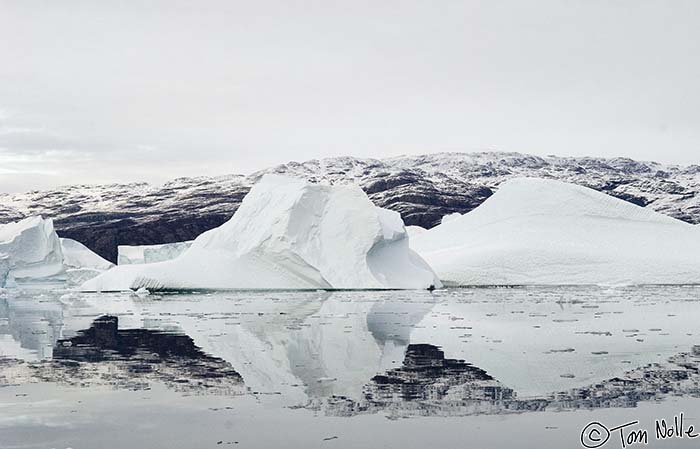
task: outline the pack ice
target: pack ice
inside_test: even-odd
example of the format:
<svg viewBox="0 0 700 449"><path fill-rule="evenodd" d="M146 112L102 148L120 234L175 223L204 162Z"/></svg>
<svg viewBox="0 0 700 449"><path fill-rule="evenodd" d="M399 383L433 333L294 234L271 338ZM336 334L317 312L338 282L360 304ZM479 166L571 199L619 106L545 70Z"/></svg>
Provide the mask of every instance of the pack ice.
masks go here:
<svg viewBox="0 0 700 449"><path fill-rule="evenodd" d="M451 217L438 226L413 238L410 244L433 268L444 283L449 285L598 284L610 285L639 284L700 283L700 228L584 187L551 180L522 178L505 182L495 194L474 210L462 216Z"/></svg>
<svg viewBox="0 0 700 449"><path fill-rule="evenodd" d="M85 291L111 291L142 288L155 289L190 289L194 288L231 289L415 289L441 286L432 270L419 256L409 249L406 231L398 213L375 207L359 187L321 185L275 175L266 175L253 187L231 219L221 226L199 236L183 254L172 260L149 264L118 266L83 284L81 289Z"/></svg>
<svg viewBox="0 0 700 449"><path fill-rule="evenodd" d="M185 251L191 246L192 241L180 242L156 245L142 245L138 246L118 245L118 265L137 264L144 264L164 261L173 259L177 257Z"/></svg>
<svg viewBox="0 0 700 449"><path fill-rule="evenodd" d="M24 219L20 221L0 225L0 286L6 286L18 283L29 283L45 281L64 280L63 256L60 241L54 229L52 220L37 216Z"/></svg>

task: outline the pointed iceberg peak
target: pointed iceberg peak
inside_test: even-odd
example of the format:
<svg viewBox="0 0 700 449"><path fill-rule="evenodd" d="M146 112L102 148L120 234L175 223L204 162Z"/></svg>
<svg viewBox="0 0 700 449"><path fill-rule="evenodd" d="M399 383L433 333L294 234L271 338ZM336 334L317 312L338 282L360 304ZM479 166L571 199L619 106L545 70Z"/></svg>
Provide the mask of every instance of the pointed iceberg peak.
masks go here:
<svg viewBox="0 0 700 449"><path fill-rule="evenodd" d="M232 218L221 226L201 234L184 253L172 260L151 264L119 266L84 284L83 290L99 291L147 288L174 289L204 288L223 289L419 289L441 285L429 266L408 247L408 239L400 214L375 207L362 190L354 185L335 186L309 183L305 181L277 175L265 175L249 192Z"/></svg>

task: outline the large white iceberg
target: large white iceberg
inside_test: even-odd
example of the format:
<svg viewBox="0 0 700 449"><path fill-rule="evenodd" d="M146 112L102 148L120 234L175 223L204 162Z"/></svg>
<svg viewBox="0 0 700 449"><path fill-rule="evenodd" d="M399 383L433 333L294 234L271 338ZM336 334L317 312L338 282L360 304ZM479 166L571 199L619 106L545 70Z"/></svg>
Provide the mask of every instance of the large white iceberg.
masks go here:
<svg viewBox="0 0 700 449"><path fill-rule="evenodd" d="M39 215L18 221L0 225L0 258L7 258L6 264L10 266L5 284L27 283L62 280L64 276L63 256L60 241L54 229L52 219L43 220Z"/></svg>
<svg viewBox="0 0 700 449"><path fill-rule="evenodd" d="M274 175L266 175L247 195L233 217L223 225L199 236L188 250L173 260L151 264L118 266L83 284L82 291L108 291L143 288L156 289L188 289L201 288L224 289L421 289L440 285L432 270L419 256L409 249L407 234L398 213L375 207L359 187L320 185Z"/></svg>
<svg viewBox="0 0 700 449"><path fill-rule="evenodd" d="M587 188L551 180L522 178L505 182L495 194L474 210L461 217L451 217L440 225L412 239L411 245L434 269L442 281L449 285L598 284L612 285L637 284L700 283L700 230L694 226Z"/></svg>
<svg viewBox="0 0 700 449"><path fill-rule="evenodd" d="M192 245L193 241L187 241L156 245L142 245L138 246L118 245L118 254L117 265L140 264L145 264L165 261L173 259L177 257L185 251Z"/></svg>

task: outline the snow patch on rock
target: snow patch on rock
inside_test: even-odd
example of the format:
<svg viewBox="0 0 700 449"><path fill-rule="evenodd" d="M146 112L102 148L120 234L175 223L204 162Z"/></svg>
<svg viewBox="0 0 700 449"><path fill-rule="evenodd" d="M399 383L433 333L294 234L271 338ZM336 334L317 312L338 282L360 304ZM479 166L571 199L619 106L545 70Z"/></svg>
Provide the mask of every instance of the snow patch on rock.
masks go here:
<svg viewBox="0 0 700 449"><path fill-rule="evenodd" d="M583 187L552 180L521 178L505 182L494 195L473 211L446 222L412 239L411 246L434 268L441 280L447 284L467 285L578 284L679 284L700 282L700 234L695 226Z"/></svg>
<svg viewBox="0 0 700 449"><path fill-rule="evenodd" d="M416 289L440 285L433 272L423 260L409 249L407 235L399 214L375 207L359 187L321 185L275 175L266 175L250 191L233 217L221 226L200 235L182 255L172 260L149 264L119 266L84 284L82 290L101 291L145 288L154 289L188 289L192 288L237 289L377 289L395 288Z"/></svg>

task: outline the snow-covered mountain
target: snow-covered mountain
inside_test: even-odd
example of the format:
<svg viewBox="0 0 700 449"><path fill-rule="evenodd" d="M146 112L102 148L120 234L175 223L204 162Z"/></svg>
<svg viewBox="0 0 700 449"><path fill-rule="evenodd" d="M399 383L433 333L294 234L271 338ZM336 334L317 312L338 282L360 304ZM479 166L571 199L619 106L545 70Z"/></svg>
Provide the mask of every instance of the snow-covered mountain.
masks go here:
<svg viewBox="0 0 700 449"><path fill-rule="evenodd" d="M638 161L625 158L560 157L554 156L541 157L517 153L445 153L377 159L342 157L288 163L245 176L180 178L159 186L142 183L91 186L77 185L20 194L0 194L0 224L38 214L53 218L59 235L81 241L105 258L116 262L117 245L135 245L156 244L190 240L207 230L221 225L231 217L252 185L266 173L279 173L325 183L358 183L376 205L400 212L406 224L429 228L438 224L444 214L468 212L480 204L494 192L503 181L515 177L552 178L589 187L691 223L700 223L700 165L680 166Z"/></svg>

